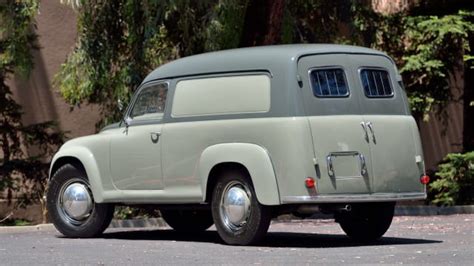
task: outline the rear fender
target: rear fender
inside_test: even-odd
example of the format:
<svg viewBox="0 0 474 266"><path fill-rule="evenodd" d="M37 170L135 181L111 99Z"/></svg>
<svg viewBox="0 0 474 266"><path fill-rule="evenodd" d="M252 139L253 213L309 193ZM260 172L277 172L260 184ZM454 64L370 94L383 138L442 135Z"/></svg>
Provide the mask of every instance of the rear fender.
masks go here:
<svg viewBox="0 0 474 266"><path fill-rule="evenodd" d="M203 194L203 201L206 201L208 181L211 170L217 165L224 163L235 163L240 164L245 167L248 171L256 193L257 199L262 205L276 205L280 204L280 198L277 181L271 160L267 150L258 145L246 143L227 143L214 145L207 148L202 152L199 162L199 168L198 172L201 182Z"/></svg>

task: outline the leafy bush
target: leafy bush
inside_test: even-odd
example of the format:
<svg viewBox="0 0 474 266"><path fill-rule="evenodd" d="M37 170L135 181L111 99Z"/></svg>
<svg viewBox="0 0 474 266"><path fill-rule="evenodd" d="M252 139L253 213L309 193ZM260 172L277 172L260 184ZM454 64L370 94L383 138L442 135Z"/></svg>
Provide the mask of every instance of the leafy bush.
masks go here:
<svg viewBox="0 0 474 266"><path fill-rule="evenodd" d="M433 204L445 206L455 205L470 204L474 203L474 151L472 152L468 152L463 154L455 153L448 154L442 163L438 167L439 169L433 182L429 186L429 199Z"/></svg>
<svg viewBox="0 0 474 266"><path fill-rule="evenodd" d="M129 219L137 219L144 218L159 217L161 216L160 212L152 206L139 206L141 207L136 206L130 207L132 206L116 206L114 214L114 219L122 220Z"/></svg>

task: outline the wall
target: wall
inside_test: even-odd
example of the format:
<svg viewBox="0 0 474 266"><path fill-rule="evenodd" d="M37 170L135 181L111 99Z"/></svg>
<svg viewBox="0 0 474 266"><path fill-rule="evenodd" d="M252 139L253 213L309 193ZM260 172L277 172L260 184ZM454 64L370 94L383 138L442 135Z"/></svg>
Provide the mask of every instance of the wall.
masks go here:
<svg viewBox="0 0 474 266"><path fill-rule="evenodd" d="M61 65L66 59L67 54L73 50L76 39L76 21L77 17L74 11L70 7L60 4L59 0L54 1L41 1L40 8L40 13L36 16L37 24L36 32L39 36L39 44L41 48L33 52L34 58L34 68L29 78L26 80L20 77L15 77L11 83L13 92L18 103L22 105L24 110L24 124L43 122L49 120L54 120L59 121L61 130L67 131L70 138L95 133L95 124L99 118L99 111L96 106L84 105L71 110L71 106L64 101L57 90L51 84L54 76L58 71Z"/></svg>
<svg viewBox="0 0 474 266"><path fill-rule="evenodd" d="M39 45L41 49L33 51L34 59L34 68L29 78L25 79L17 76L8 82L18 103L22 105L24 113L23 121L25 125L52 120L58 121L61 130L66 131L69 138L95 133L95 124L99 118L99 110L97 106L85 105L71 110L71 106L64 101L57 90L51 84L54 76L58 71L61 65L66 59L67 54L73 50L76 39L76 23L77 17L75 13L70 7L60 4L59 0L40 1L40 12L36 17L37 25L36 32L39 36ZM11 218L21 218L31 220L35 222L42 222L41 207L37 205L33 205L24 210L15 211ZM13 206L7 204L6 200L2 200L0 194L0 221L12 211Z"/></svg>
<svg viewBox="0 0 474 266"><path fill-rule="evenodd" d="M434 170L439 162L445 157L447 153L454 152L462 152L463 146L464 114L464 104L462 99L464 88L464 78L462 69L455 72L456 79L450 79L454 87L451 91L454 100L450 102L446 108L447 116L445 120L435 114L431 114L429 120L419 123L422 141L426 167L427 169Z"/></svg>

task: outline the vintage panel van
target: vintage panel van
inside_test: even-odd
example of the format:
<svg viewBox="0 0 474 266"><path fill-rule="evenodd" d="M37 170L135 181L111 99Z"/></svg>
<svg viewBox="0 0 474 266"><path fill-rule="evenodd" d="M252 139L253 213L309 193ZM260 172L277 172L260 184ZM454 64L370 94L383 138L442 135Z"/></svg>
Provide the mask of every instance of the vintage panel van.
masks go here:
<svg viewBox="0 0 474 266"><path fill-rule="evenodd" d="M332 214L348 236L358 241L369 241L379 239L390 227L396 201L424 199L426 194L423 155L417 126L410 112L400 75L392 59L382 52L366 48L340 45L309 44L272 46L228 50L186 57L159 67L148 75L136 92L121 122L105 127L98 134L74 139L64 144L54 157L51 164L49 189L47 199L50 218L60 232L69 237L92 237L102 233L111 221L115 204L146 204L156 206L173 229L191 232L205 230L214 224L224 243L242 245L253 243L264 236L273 217L286 212L303 216L319 211Z"/></svg>

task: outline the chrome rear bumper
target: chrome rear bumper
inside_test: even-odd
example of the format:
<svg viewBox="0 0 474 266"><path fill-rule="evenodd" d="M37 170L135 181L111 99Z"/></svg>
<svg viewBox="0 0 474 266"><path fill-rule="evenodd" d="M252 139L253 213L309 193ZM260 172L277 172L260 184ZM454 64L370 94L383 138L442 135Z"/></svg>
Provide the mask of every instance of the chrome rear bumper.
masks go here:
<svg viewBox="0 0 474 266"><path fill-rule="evenodd" d="M371 202L394 201L417 200L421 200L426 199L426 192L414 192L412 193L384 193L362 194L350 194L352 195L344 194L327 195L307 196L286 196L282 198L282 204L308 203L339 203L362 202Z"/></svg>

